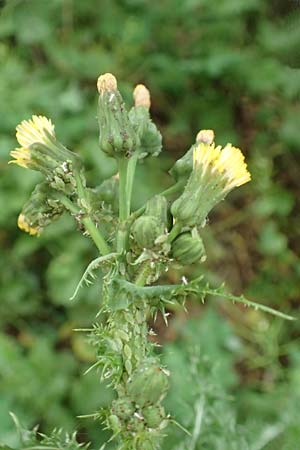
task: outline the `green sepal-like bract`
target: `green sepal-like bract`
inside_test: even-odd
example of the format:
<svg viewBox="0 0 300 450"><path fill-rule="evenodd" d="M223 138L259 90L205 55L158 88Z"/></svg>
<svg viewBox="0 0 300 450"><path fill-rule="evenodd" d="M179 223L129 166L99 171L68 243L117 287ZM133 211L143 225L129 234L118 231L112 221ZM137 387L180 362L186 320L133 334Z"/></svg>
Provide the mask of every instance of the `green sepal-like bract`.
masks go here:
<svg viewBox="0 0 300 450"><path fill-rule="evenodd" d="M155 244L155 239L163 233L163 228L161 223L155 216L144 215L135 220L132 229L132 234L135 242L140 249L149 249L153 248Z"/></svg>
<svg viewBox="0 0 300 450"><path fill-rule="evenodd" d="M156 126L152 121L150 116L149 109L144 106L135 106L130 110L129 114L129 118L137 134L139 140L139 144L137 149L139 160L148 156L158 156L161 151L162 147L162 137L159 131Z"/></svg>
<svg viewBox="0 0 300 450"><path fill-rule="evenodd" d="M162 195L156 195L146 202L146 206L145 215L152 216L158 219L162 226L166 228L168 226L170 219L167 199Z"/></svg>
<svg viewBox="0 0 300 450"><path fill-rule="evenodd" d="M133 414L135 410L133 402L129 397L122 397L113 401L112 406L112 412L119 418L123 420L129 419Z"/></svg>
<svg viewBox="0 0 300 450"><path fill-rule="evenodd" d="M132 234L136 243L140 249L150 249L154 247L156 239L164 233L168 227L169 218L168 211L168 204L166 198L160 195L156 195L147 202L144 214L134 221L132 228Z"/></svg>
<svg viewBox="0 0 300 450"><path fill-rule="evenodd" d="M127 391L129 396L137 402L141 407L149 404L155 404L164 397L168 388L168 375L166 371L159 367L158 361L153 358L150 358L143 363L138 368L132 375L127 384Z"/></svg>
<svg viewBox="0 0 300 450"><path fill-rule="evenodd" d="M166 415L164 409L161 405L151 405L143 408L142 413L146 423L149 428L156 428L160 426L160 425L166 417Z"/></svg>
<svg viewBox="0 0 300 450"><path fill-rule="evenodd" d="M187 265L192 264L198 261L204 261L206 258L205 253L205 249L201 238L196 228L195 228L190 232L185 232L181 234L173 241L171 249L172 255L177 261L183 265Z"/></svg>
<svg viewBox="0 0 300 450"><path fill-rule="evenodd" d="M170 175L177 181L187 181L193 169L193 153L195 146L194 144L181 158L177 160L173 166L169 171Z"/></svg>
<svg viewBox="0 0 300 450"><path fill-rule="evenodd" d="M98 111L99 135L99 142L101 150L107 154L116 157L120 155L125 155L130 156L137 147L137 136L133 126L131 123L121 95L116 86L108 86L99 91Z"/></svg>
<svg viewBox="0 0 300 450"><path fill-rule="evenodd" d="M56 196L55 190L51 188L47 182L42 182L36 186L27 202L24 205L18 220L18 224L20 228L32 234L38 234L42 232L44 228L61 216L65 209Z"/></svg>
<svg viewBox="0 0 300 450"><path fill-rule="evenodd" d="M119 193L119 181L116 177L112 177L108 179L103 181L100 185L93 189L89 190L90 197L90 201L92 209L97 210L102 202L107 206L111 206L113 212L118 213Z"/></svg>

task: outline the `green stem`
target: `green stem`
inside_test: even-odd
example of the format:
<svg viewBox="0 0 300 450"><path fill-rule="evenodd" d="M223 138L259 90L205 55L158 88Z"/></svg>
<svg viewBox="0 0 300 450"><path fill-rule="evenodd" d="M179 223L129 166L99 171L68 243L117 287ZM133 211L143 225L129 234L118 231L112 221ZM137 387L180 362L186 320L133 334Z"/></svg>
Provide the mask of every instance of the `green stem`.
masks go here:
<svg viewBox="0 0 300 450"><path fill-rule="evenodd" d="M149 272L149 263L147 262L145 262L142 266L141 270L137 276L135 281L135 285L142 287L144 286Z"/></svg>
<svg viewBox="0 0 300 450"><path fill-rule="evenodd" d="M168 196L178 192L184 187L184 183L181 181L179 181L173 185L160 193L161 194L156 194L159 195ZM142 206L142 207L135 211L131 214L131 217L133 220L138 217L142 214L144 213L146 207L144 206Z"/></svg>
<svg viewBox="0 0 300 450"><path fill-rule="evenodd" d="M127 195L126 204L126 212L127 218L130 214L131 210L131 202L133 186L135 172L138 159L138 155L136 152L130 159L128 163L127 171L126 190Z"/></svg>
<svg viewBox="0 0 300 450"><path fill-rule="evenodd" d="M126 224L126 220L128 217L128 200L127 183L127 179L128 159L124 156L119 158L118 162L119 174L119 228L117 236L117 250L120 254L126 249L127 239ZM129 210L130 208L130 202L129 204Z"/></svg>
<svg viewBox="0 0 300 450"><path fill-rule="evenodd" d="M87 217L82 220L82 221L98 249L103 256L110 253L111 251L101 233L94 223L91 218Z"/></svg>
<svg viewBox="0 0 300 450"><path fill-rule="evenodd" d="M119 173L119 188L120 192L119 193L119 218L121 222L125 221L127 217L127 190L126 192L127 186L127 175L128 159L125 157L120 157L118 161Z"/></svg>
<svg viewBox="0 0 300 450"><path fill-rule="evenodd" d="M104 255L110 253L110 249L100 231L96 226L90 217L83 217L82 221L85 227L101 254ZM75 171L74 173L76 181L78 197L84 201L84 203L88 203L86 192L82 183L81 177L79 171Z"/></svg>
<svg viewBox="0 0 300 450"><path fill-rule="evenodd" d="M161 193L160 195L167 196L171 195L178 192L183 188L185 183L181 180L182 181L178 181L173 185L162 192Z"/></svg>
<svg viewBox="0 0 300 450"><path fill-rule="evenodd" d="M57 197L59 200L65 207L68 210L73 214L79 214L80 211L78 207L77 208L69 198L62 194L58 194Z"/></svg>
<svg viewBox="0 0 300 450"><path fill-rule="evenodd" d="M169 234L167 240L167 242L171 243L178 235L180 232L182 228L182 225L178 222L176 222Z"/></svg>

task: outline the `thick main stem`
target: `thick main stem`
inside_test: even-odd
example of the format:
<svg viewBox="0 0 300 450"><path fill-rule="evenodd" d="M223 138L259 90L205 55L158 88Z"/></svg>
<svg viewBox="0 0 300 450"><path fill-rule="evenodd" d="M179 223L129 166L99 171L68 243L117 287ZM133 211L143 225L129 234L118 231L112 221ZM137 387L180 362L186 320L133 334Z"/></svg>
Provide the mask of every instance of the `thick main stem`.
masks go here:
<svg viewBox="0 0 300 450"><path fill-rule="evenodd" d="M158 450L163 436L163 429L167 420L161 401L166 392L168 384L167 376L161 368L158 358L154 356L152 349L153 345L148 339L148 330L147 319L150 309L147 301L131 303L127 308L110 313L105 333L105 340L108 338L116 343L110 347L110 361L121 356L122 371L114 384L118 397L113 401L112 406L108 414L107 424L118 437L120 445L117 449L128 450L138 450L145 449ZM109 372L114 373L113 365Z"/></svg>

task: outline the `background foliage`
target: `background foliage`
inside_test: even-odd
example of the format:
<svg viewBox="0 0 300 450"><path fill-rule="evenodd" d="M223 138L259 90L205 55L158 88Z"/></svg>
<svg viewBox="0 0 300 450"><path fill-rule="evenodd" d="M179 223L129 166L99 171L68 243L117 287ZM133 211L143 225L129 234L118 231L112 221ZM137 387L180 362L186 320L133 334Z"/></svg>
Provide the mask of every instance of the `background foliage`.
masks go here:
<svg viewBox="0 0 300 450"><path fill-rule="evenodd" d="M77 0L9 0L1 3L0 28L0 172L0 280L0 440L14 446L17 437L8 412L12 410L27 427L39 424L43 433L60 426L68 430L79 429L78 440L93 442L96 449L106 437L98 423L76 419L76 415L89 413L107 402L111 393L99 384L97 373L81 376L94 357L83 336L71 330L90 324L99 304L99 285L81 290L79 299L73 304L68 299L86 265L95 255L92 243L75 233L75 224L66 217L52 226L38 239L27 236L16 228L16 217L37 180L36 174L7 165L9 150L16 146L14 128L23 119L35 113L53 118L60 141L85 156L90 184L97 184L115 171L112 161L101 155L97 145L96 100L95 80L99 74L108 71L117 75L124 97L130 102L133 85L143 81L152 92L152 112L163 134L166 151L159 161L153 160L140 167L134 201L137 205L169 183L167 172L176 158L187 150L199 128L214 128L219 143L233 142L245 150L254 181L234 194L211 215L205 236L208 258L204 270L212 283L226 280L234 293L244 292L251 298L297 316L300 297L299 229L300 63L300 7L298 1L236 0L165 0L157 3L144 0L106 0L85 2ZM164 449L293 450L300 439L300 375L299 324L285 322L211 298L204 307L190 301L188 317L183 311L172 311L167 331L159 320L153 325L163 346L163 358L171 369L173 385L166 403L173 416L192 432L192 439L175 427L165 444ZM169 273L169 281L178 280L182 274ZM194 267L186 276L197 274L204 268Z"/></svg>

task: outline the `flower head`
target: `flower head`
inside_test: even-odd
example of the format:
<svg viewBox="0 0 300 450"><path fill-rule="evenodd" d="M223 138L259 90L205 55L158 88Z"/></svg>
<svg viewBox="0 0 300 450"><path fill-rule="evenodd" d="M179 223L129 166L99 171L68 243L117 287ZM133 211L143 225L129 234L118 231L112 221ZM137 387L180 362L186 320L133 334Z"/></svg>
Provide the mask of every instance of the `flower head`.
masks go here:
<svg viewBox="0 0 300 450"><path fill-rule="evenodd" d="M228 191L234 188L242 185L250 181L251 176L247 169L244 156L241 151L241 150L233 146L229 143L223 148L220 146L215 146L214 144L208 145L200 142L194 150L193 157L193 165L195 170L201 170L203 178L206 174L210 173L212 177L219 178L224 182L224 190Z"/></svg>
<svg viewBox="0 0 300 450"><path fill-rule="evenodd" d="M33 115L31 119L22 121L16 128L16 135L18 143L22 146L11 151L11 155L14 159L9 162L16 164L22 167L28 168L39 171L45 175L50 180L56 179L61 176L57 173L57 169L64 176L66 171L65 167L71 167L71 163L78 160L75 154L67 149L57 140L54 129L54 126L51 120L43 116L39 116Z"/></svg>
<svg viewBox="0 0 300 450"><path fill-rule="evenodd" d="M9 163L15 163L22 167L39 170L39 165L37 161L39 159L44 159L46 162L47 150L53 154L53 149L56 148L55 144L56 138L54 130L54 126L51 121L51 120L43 116L39 116L33 115L30 120L23 120L16 128L16 137L21 147L11 151L11 155L14 159ZM33 146L43 146L43 151L38 152ZM39 156L38 153L42 153Z"/></svg>
<svg viewBox="0 0 300 450"><path fill-rule="evenodd" d="M200 226L204 224L207 216L211 209L219 202L234 188L242 185L250 181L251 177L246 165L242 151L228 143L224 148L213 143L206 143L202 141L197 143L193 151L193 168L185 188L182 194L172 205L171 210L174 218L184 226Z"/></svg>
<svg viewBox="0 0 300 450"><path fill-rule="evenodd" d="M49 138L47 134L48 133L55 139L54 125L53 125L51 120L43 116L39 116L33 115L31 120L23 120L16 128L16 137L19 143L23 148L27 148L36 143L47 145Z"/></svg>

